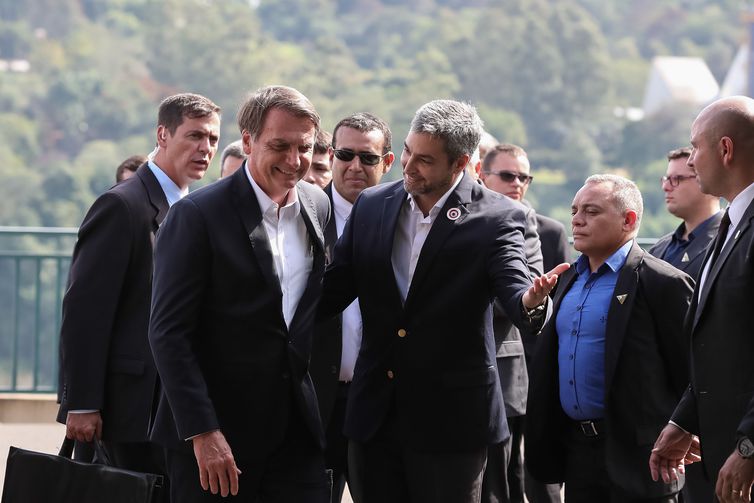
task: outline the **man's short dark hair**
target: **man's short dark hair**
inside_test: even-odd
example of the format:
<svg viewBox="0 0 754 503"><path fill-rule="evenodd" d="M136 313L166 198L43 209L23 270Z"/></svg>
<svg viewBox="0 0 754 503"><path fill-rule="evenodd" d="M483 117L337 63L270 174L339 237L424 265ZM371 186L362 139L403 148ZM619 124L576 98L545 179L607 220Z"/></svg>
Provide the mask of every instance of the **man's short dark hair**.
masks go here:
<svg viewBox="0 0 754 503"><path fill-rule="evenodd" d="M332 136L326 131L320 129L317 134L315 141L313 150L315 154L326 154L328 153L332 143Z"/></svg>
<svg viewBox="0 0 754 503"><path fill-rule="evenodd" d="M675 149L668 152L667 157L668 161L684 158L690 157L692 149L691 147L683 147L681 148Z"/></svg>
<svg viewBox="0 0 754 503"><path fill-rule="evenodd" d="M495 146L487 152L482 162L482 171L487 172L488 173L496 157L500 154L506 154L516 159L528 159L528 155L522 147L512 144L502 143Z"/></svg>
<svg viewBox="0 0 754 503"><path fill-rule="evenodd" d="M392 148L392 135L388 125L385 121L374 115L366 112L359 112L344 118L337 123L333 131L332 146L336 148L336 141L337 131L342 127L348 127L359 131L363 133L367 133L374 130L381 131L384 140L383 145L383 154L390 152Z"/></svg>
<svg viewBox="0 0 754 503"><path fill-rule="evenodd" d="M222 171L224 166L225 160L229 157L234 157L240 159L246 159L247 157L243 149L242 140L236 140L225 147L221 154L220 165L220 171L222 176Z"/></svg>
<svg viewBox="0 0 754 503"><path fill-rule="evenodd" d="M309 119L317 130L319 130L320 118L315 108L308 98L294 88L276 85L263 87L252 93L242 105L237 116L238 125L241 132L247 131L254 141L262 129L267 113L274 108L279 108L297 117Z"/></svg>
<svg viewBox="0 0 754 503"><path fill-rule="evenodd" d="M220 115L221 108L207 98L198 94L188 93L183 93L167 97L160 103L158 114L158 124L163 126L173 135L186 117L191 119L208 117L214 114Z"/></svg>
<svg viewBox="0 0 754 503"><path fill-rule="evenodd" d="M147 157L143 155L134 155L129 157L125 160L117 167L116 172L116 183L123 181L125 171L135 172L139 167L147 161Z"/></svg>

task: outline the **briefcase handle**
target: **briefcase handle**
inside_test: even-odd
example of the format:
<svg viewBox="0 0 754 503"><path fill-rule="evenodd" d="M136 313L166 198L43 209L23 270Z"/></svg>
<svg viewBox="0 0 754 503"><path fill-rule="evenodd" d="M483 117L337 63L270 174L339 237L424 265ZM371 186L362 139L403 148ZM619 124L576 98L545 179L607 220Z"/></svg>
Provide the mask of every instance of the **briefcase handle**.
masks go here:
<svg viewBox="0 0 754 503"><path fill-rule="evenodd" d="M92 463L100 464L108 466L114 466L104 445L101 440L95 437L93 442L94 446L94 456ZM65 437L60 449L58 455L65 458L72 459L75 440Z"/></svg>

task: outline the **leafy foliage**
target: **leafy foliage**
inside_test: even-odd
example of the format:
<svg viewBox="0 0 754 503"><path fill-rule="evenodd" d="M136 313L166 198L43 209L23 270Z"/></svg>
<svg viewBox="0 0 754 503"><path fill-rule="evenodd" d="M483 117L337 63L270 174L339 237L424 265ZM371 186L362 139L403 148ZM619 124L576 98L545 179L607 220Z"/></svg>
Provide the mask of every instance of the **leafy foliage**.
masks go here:
<svg viewBox="0 0 754 503"><path fill-rule="evenodd" d="M676 224L665 212L656 178L663 172L665 151L686 143L690 122L697 110L672 109L635 124L615 116L613 109L640 106L651 58L658 55L703 56L719 81L723 78L744 32L737 0L559 0L420 0L409 3L389 0L18 0L0 0L0 59L28 59L30 72L0 72L0 174L0 225L76 226L96 195L112 184L115 166L128 155L151 151L157 103L168 94L189 90L207 95L223 107L222 146L239 137L234 115L244 95L262 85L281 83L296 87L313 99L328 130L345 114L370 110L391 123L398 153L414 110L428 100L450 96L477 104L488 130L500 140L521 144L529 153L538 180L529 193L539 211L567 221L571 197L587 175L606 170L623 172L640 182L646 197L645 235L664 233ZM216 178L219 169L216 161L206 181ZM399 165L389 175L400 177Z"/></svg>

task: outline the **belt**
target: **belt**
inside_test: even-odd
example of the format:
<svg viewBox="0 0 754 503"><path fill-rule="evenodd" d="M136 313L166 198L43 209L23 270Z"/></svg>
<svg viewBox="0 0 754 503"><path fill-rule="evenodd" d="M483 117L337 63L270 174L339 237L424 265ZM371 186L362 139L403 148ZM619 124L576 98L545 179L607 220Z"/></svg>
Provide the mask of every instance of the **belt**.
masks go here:
<svg viewBox="0 0 754 503"><path fill-rule="evenodd" d="M572 421L575 430L580 433L585 437L590 438L598 438L604 435L604 419L596 419L594 420L576 420Z"/></svg>

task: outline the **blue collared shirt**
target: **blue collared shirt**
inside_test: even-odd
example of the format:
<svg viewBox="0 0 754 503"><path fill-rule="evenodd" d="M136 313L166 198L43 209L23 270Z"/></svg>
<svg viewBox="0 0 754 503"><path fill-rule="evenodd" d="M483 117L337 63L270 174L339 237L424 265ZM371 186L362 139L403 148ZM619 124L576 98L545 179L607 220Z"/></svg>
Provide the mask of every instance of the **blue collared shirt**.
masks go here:
<svg viewBox="0 0 754 503"><path fill-rule="evenodd" d="M662 257L659 257L679 269L683 264L683 256L686 249L689 245L697 236L701 236L705 234L707 229L717 214L715 214L707 219L696 227L693 231L688 234L688 239L684 240L683 236L685 232L685 223L681 223L671 237L671 241L668 245Z"/></svg>
<svg viewBox="0 0 754 503"><path fill-rule="evenodd" d="M166 197L169 206L171 206L182 198L188 194L188 188L182 190L151 160L148 161L148 166L157 179Z"/></svg>
<svg viewBox="0 0 754 503"><path fill-rule="evenodd" d="M562 408L567 415L575 420L600 419L604 416L605 383L604 379L605 347L605 331L609 307L620 271L633 244L633 240L629 240L606 260L594 274L590 270L588 257L582 255L576 262L575 266L578 276L570 289L564 296L557 314L556 327L558 338L559 393Z"/></svg>

